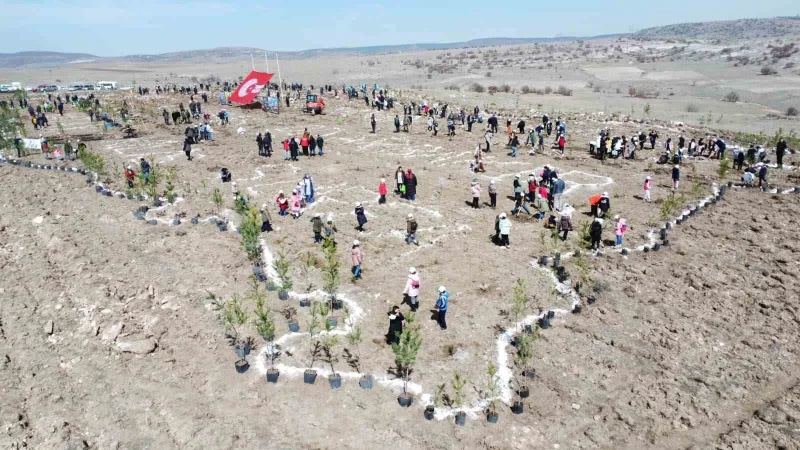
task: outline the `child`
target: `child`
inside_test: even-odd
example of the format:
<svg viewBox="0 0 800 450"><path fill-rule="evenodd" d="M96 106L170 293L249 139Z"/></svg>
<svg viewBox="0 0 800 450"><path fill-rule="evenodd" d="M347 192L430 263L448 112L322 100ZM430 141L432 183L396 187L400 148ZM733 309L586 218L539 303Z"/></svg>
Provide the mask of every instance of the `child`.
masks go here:
<svg viewBox="0 0 800 450"><path fill-rule="evenodd" d="M479 208L479 201L481 189L480 185L477 180L478 179L473 179L471 183L472 203L472 208L477 209Z"/></svg>
<svg viewBox="0 0 800 450"><path fill-rule="evenodd" d="M627 229L626 220L619 217L619 215L614 216L615 224L614 229L616 240L616 246L621 247L623 240L623 236Z"/></svg>
<svg viewBox="0 0 800 450"><path fill-rule="evenodd" d="M358 240L354 240L351 252L352 262L353 266L351 270L353 274L353 281L361 279L361 264L363 260L363 253L360 248L360 243Z"/></svg>
<svg viewBox="0 0 800 450"><path fill-rule="evenodd" d="M288 200L285 196L283 191L281 190L276 198L276 202L279 208L279 215L284 216L288 215L288 211L289 205Z"/></svg>
<svg viewBox="0 0 800 450"><path fill-rule="evenodd" d="M386 196L388 192L387 186L385 183L385 179L382 178L378 189L380 197L378 203L381 204L385 204L386 202Z"/></svg>
<svg viewBox="0 0 800 450"><path fill-rule="evenodd" d="M356 230L360 232L364 232L363 226L368 222L365 213L363 206L361 202L357 202L354 212L356 216L358 224Z"/></svg>
<svg viewBox="0 0 800 450"><path fill-rule="evenodd" d="M644 199L647 203L651 202L651 177L647 176L644 182Z"/></svg>

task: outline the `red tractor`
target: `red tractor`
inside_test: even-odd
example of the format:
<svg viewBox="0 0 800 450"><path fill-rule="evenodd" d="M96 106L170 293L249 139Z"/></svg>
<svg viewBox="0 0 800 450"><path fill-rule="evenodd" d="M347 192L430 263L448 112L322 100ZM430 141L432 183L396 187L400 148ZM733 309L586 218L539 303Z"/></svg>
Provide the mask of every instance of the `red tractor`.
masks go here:
<svg viewBox="0 0 800 450"><path fill-rule="evenodd" d="M326 106L323 98L315 94L308 94L307 97L305 106L303 110L305 112L313 114L311 115L322 114Z"/></svg>

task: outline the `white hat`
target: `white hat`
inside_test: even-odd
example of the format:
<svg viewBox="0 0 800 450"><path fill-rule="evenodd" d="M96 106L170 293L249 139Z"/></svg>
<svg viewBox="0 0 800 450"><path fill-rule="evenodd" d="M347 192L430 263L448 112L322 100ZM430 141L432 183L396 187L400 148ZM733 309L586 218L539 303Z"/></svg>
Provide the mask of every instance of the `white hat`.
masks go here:
<svg viewBox="0 0 800 450"><path fill-rule="evenodd" d="M262 209L266 209L267 208L267 204L265 203L261 205Z"/></svg>
<svg viewBox="0 0 800 450"><path fill-rule="evenodd" d="M647 176L646 178L647 180L651 180L651 176Z"/></svg>
<svg viewBox="0 0 800 450"><path fill-rule="evenodd" d="M677 164L673 167L675 168L679 168L679 165Z"/></svg>
<svg viewBox="0 0 800 450"><path fill-rule="evenodd" d="M132 170L132 166L130 165L128 165L127 168L128 170Z"/></svg>
<svg viewBox="0 0 800 450"><path fill-rule="evenodd" d="M506 214L504 213L502 213L498 216L502 219L505 219L506 218Z"/></svg>
<svg viewBox="0 0 800 450"><path fill-rule="evenodd" d="M381 182L384 183L385 183L385 178L381 178Z"/></svg>
<svg viewBox="0 0 800 450"><path fill-rule="evenodd" d="M439 289L438 289L440 293L444 293L446 290L445 286L439 286Z"/></svg>
<svg viewBox="0 0 800 450"><path fill-rule="evenodd" d="M492 185L494 185L495 184L495 180L491 180L489 184Z"/></svg>
<svg viewBox="0 0 800 450"><path fill-rule="evenodd" d="M362 206L362 203L360 202L356 202L356 207L358 207Z"/></svg>
<svg viewBox="0 0 800 450"><path fill-rule="evenodd" d="M515 177L516 178L520 178L520 174L516 174Z"/></svg>
<svg viewBox="0 0 800 450"><path fill-rule="evenodd" d="M321 217L321 214L320 213L316 213L315 212L314 217L317 218Z"/></svg>
<svg viewBox="0 0 800 450"><path fill-rule="evenodd" d="M236 186L236 182L232 182L232 186Z"/></svg>
<svg viewBox="0 0 800 450"><path fill-rule="evenodd" d="M409 269L409 273L411 274L415 274L416 273L416 269L414 267L410 267Z"/></svg>
<svg viewBox="0 0 800 450"><path fill-rule="evenodd" d="M618 214L614 216L613 219L614 220L619 220L620 218L620 217Z"/></svg>
<svg viewBox="0 0 800 450"><path fill-rule="evenodd" d="M284 191L283 190L279 190L279 195L282 194L284 194Z"/></svg>
<svg viewBox="0 0 800 450"><path fill-rule="evenodd" d="M353 241L353 245L355 246L359 246L360 244L359 239L358 241L357 239Z"/></svg>
<svg viewBox="0 0 800 450"><path fill-rule="evenodd" d="M407 219L413 219L413 214L411 213L409 213L407 217L409 218Z"/></svg>
<svg viewBox="0 0 800 450"><path fill-rule="evenodd" d="M603 192L602 197L608 197L608 193L607 192Z"/></svg>

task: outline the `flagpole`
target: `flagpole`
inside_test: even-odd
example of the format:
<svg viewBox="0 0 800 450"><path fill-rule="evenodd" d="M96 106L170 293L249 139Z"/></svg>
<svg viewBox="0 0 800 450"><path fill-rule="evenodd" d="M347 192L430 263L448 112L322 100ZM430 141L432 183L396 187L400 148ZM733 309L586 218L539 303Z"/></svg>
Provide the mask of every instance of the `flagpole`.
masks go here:
<svg viewBox="0 0 800 450"><path fill-rule="evenodd" d="M254 60L252 53L251 54L251 60L252 70L255 71Z"/></svg>
<svg viewBox="0 0 800 450"><path fill-rule="evenodd" d="M267 73L269 73L269 66L267 52L266 50L264 51L265 55L265 59L266 63Z"/></svg>
<svg viewBox="0 0 800 450"><path fill-rule="evenodd" d="M281 91L283 91L283 87L281 74L278 56L277 51L276 53L276 63L278 68L279 78L279 82L281 87Z"/></svg>

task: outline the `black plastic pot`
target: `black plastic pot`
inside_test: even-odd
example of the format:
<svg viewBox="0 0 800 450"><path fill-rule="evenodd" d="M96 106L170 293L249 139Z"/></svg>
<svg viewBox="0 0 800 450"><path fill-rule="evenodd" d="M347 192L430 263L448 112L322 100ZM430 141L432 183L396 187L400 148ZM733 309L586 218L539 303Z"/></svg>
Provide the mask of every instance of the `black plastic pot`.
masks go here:
<svg viewBox="0 0 800 450"><path fill-rule="evenodd" d="M398 396L398 403L403 407L410 407L413 401L413 397L409 394L407 393L403 393Z"/></svg>
<svg viewBox="0 0 800 450"><path fill-rule="evenodd" d="M309 369L304 372L304 383L307 384L314 384L317 376L317 372L314 370Z"/></svg>
<svg viewBox="0 0 800 450"><path fill-rule="evenodd" d="M534 330L532 325L526 325L523 327L523 331L527 334L533 334L533 332Z"/></svg>
<svg viewBox="0 0 800 450"><path fill-rule="evenodd" d="M113 196L113 191L111 190L106 190L102 192L102 195L110 197Z"/></svg>
<svg viewBox="0 0 800 450"><path fill-rule="evenodd" d="M466 419L466 413L462 412L460 412L456 413L455 417L455 421L456 425L463 426L465 425Z"/></svg>
<svg viewBox="0 0 800 450"><path fill-rule="evenodd" d="M673 223L670 222L666 223L665 227L666 229L670 229L672 228L672 224Z"/></svg>
<svg viewBox="0 0 800 450"><path fill-rule="evenodd" d="M156 219L152 219L147 221L147 224L152 225L156 225L158 223Z"/></svg>
<svg viewBox="0 0 800 450"><path fill-rule="evenodd" d="M547 318L549 319L553 319L555 316L555 311L551 311L553 310L547 312Z"/></svg>
<svg viewBox="0 0 800 450"><path fill-rule="evenodd" d="M681 225L683 221L683 219L681 218L677 218L675 222L677 226L678 225Z"/></svg>
<svg viewBox="0 0 800 450"><path fill-rule="evenodd" d="M266 375L267 381L271 383L277 383L280 373L277 369L268 369Z"/></svg>
<svg viewBox="0 0 800 450"><path fill-rule="evenodd" d="M359 386L363 389L372 389L373 385L373 379L371 375L364 375L360 378L359 382Z"/></svg>
<svg viewBox="0 0 800 450"><path fill-rule="evenodd" d="M176 218L177 219L173 219L172 224L173 225L180 225L181 223L181 221L180 220Z"/></svg>
<svg viewBox="0 0 800 450"><path fill-rule="evenodd" d="M669 244L669 240L665 239L662 243L661 245L662 247L670 245Z"/></svg>
<svg viewBox="0 0 800 450"><path fill-rule="evenodd" d="M487 422L490 423L497 423L499 419L499 415L495 412L489 412L487 415Z"/></svg>
<svg viewBox="0 0 800 450"><path fill-rule="evenodd" d="M643 248L643 252L645 253L649 253L650 249L650 247L646 246Z"/></svg>
<svg viewBox="0 0 800 450"><path fill-rule="evenodd" d="M547 317L543 317L539 319L538 324L539 322L539 327L543 329L546 329L550 327L550 319L547 318Z"/></svg>
<svg viewBox="0 0 800 450"><path fill-rule="evenodd" d="M574 314L578 314L582 312L582 307L579 305L575 305L571 312Z"/></svg>
<svg viewBox="0 0 800 450"><path fill-rule="evenodd" d="M522 414L524 411L524 404L521 402L514 402L511 408L511 411L515 414Z"/></svg>
<svg viewBox="0 0 800 450"><path fill-rule="evenodd" d="M235 368L237 372L241 374L246 372L249 368L250 367L249 363L245 360L240 360L235 363Z"/></svg>
<svg viewBox="0 0 800 450"><path fill-rule="evenodd" d="M587 303L590 304L590 305L595 303L596 302L596 298L594 296L590 296L587 300Z"/></svg>
<svg viewBox="0 0 800 450"><path fill-rule="evenodd" d="M424 416L426 420L433 420L435 413L435 408L431 405L427 405L424 411Z"/></svg>
<svg viewBox="0 0 800 450"><path fill-rule="evenodd" d="M339 310L343 309L343 301L335 298L331 300L331 308L334 310Z"/></svg>
<svg viewBox="0 0 800 450"><path fill-rule="evenodd" d="M530 392L528 387L527 386L523 386L518 390L518 394L520 398L527 398L530 396Z"/></svg>
<svg viewBox="0 0 800 450"><path fill-rule="evenodd" d="M275 291L276 290L276 286L275 285L272 281L268 281L267 284L267 290L271 292Z"/></svg>
<svg viewBox="0 0 800 450"><path fill-rule="evenodd" d="M550 260L549 256L544 255L546 256L541 256L539 260L539 265L545 267L549 265Z"/></svg>
<svg viewBox="0 0 800 450"><path fill-rule="evenodd" d="M328 318L326 321L326 325L330 328L335 328L338 322L338 319L336 318Z"/></svg>
<svg viewBox="0 0 800 450"><path fill-rule="evenodd" d="M660 245L659 243L655 243L652 248L655 252L659 251L661 246Z"/></svg>
<svg viewBox="0 0 800 450"><path fill-rule="evenodd" d="M279 291L278 296L279 299L284 301L289 299L289 295L287 291Z"/></svg>
<svg viewBox="0 0 800 450"><path fill-rule="evenodd" d="M300 328L299 323L294 323L290 322L289 324L288 322L288 327L291 332L299 332L300 330Z"/></svg>
<svg viewBox="0 0 800 450"><path fill-rule="evenodd" d="M103 191L103 187L98 185L96 185L95 188L96 192L99 193Z"/></svg>
<svg viewBox="0 0 800 450"><path fill-rule="evenodd" d="M532 379L536 377L535 370L536 369L527 369L529 370L525 370L522 372L523 376L528 377L526 378Z"/></svg>
<svg viewBox="0 0 800 450"><path fill-rule="evenodd" d="M299 302L300 307L310 307L312 302L311 301L310 299L301 299Z"/></svg>
<svg viewBox="0 0 800 450"><path fill-rule="evenodd" d="M228 231L228 227L226 223L221 222L217 224L219 231L224 232Z"/></svg>
<svg viewBox="0 0 800 450"><path fill-rule="evenodd" d="M199 219L196 217L191 219L191 224L195 225L199 224Z"/></svg>
<svg viewBox="0 0 800 450"><path fill-rule="evenodd" d="M629 254L629 253L628 249L624 248L621 250L621 254L624 255L624 256Z"/></svg>
<svg viewBox="0 0 800 450"><path fill-rule="evenodd" d="M328 376L328 380L331 388L333 389L337 389L341 387L341 376L335 373Z"/></svg>

